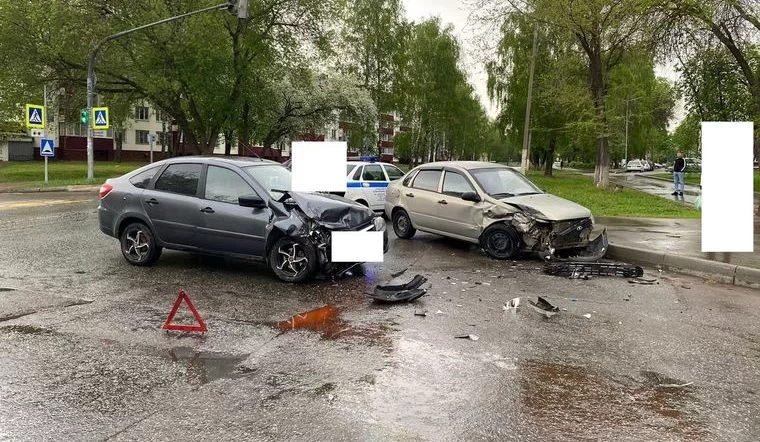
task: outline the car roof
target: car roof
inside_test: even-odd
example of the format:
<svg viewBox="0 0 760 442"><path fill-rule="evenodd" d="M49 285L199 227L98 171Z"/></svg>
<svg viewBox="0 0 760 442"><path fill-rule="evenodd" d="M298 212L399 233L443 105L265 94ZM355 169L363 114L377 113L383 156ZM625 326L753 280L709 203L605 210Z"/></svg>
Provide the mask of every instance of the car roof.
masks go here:
<svg viewBox="0 0 760 442"><path fill-rule="evenodd" d="M390 163L382 162L359 161L357 161L349 160L348 162L347 160L347 165L362 165L377 164L388 165L396 167L398 167Z"/></svg>
<svg viewBox="0 0 760 442"><path fill-rule="evenodd" d="M210 164L231 164L240 167L255 165L280 164L280 163L270 160L252 157L239 156L226 156L208 155L206 156L185 156L169 158L161 161L160 163L175 163L200 162Z"/></svg>
<svg viewBox="0 0 760 442"><path fill-rule="evenodd" d="M514 169L510 167L499 163L495 163L478 161L440 161L436 162L426 163L418 167L431 168L451 167L466 170L470 170L488 168L497 168Z"/></svg>

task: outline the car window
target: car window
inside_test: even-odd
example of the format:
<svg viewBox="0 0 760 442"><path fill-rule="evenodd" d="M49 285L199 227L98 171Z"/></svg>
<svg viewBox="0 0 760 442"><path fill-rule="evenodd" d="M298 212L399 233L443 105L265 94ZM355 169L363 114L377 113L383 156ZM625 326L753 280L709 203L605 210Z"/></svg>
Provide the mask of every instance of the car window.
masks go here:
<svg viewBox="0 0 760 442"><path fill-rule="evenodd" d="M385 165L385 169L389 180L392 181L399 179L404 176L404 172L398 168L394 166L389 165Z"/></svg>
<svg viewBox="0 0 760 442"><path fill-rule="evenodd" d="M226 168L215 166L208 166L204 195L205 199L235 204L239 204L239 196L250 195L255 193L251 186L247 183L235 172Z"/></svg>
<svg viewBox="0 0 760 442"><path fill-rule="evenodd" d="M444 176L443 189L444 194L457 197L461 197L462 194L466 192L473 192L474 190L466 177L458 173L446 171Z"/></svg>
<svg viewBox="0 0 760 442"><path fill-rule="evenodd" d="M197 194L198 184L202 168L202 164L184 163L179 164L173 164L168 166L155 183L155 190L193 196Z"/></svg>
<svg viewBox="0 0 760 442"><path fill-rule="evenodd" d="M509 197L517 195L543 193L543 192L525 177L521 174L511 169L505 168L470 169L470 173L482 189L490 195L499 198Z"/></svg>
<svg viewBox="0 0 760 442"><path fill-rule="evenodd" d="M412 172L408 174L408 176L403 180L402 184L406 187L409 187L412 180L413 179L416 177L417 172Z"/></svg>
<svg viewBox="0 0 760 442"><path fill-rule="evenodd" d="M362 174L362 179L365 181L386 181L386 179L381 166L379 165L365 165L364 170Z"/></svg>
<svg viewBox="0 0 760 442"><path fill-rule="evenodd" d="M243 168L254 180L266 190L272 198L279 199L283 195L276 190L284 190L289 191L291 188L291 171L277 164L270 164L266 165L250 166Z"/></svg>
<svg viewBox="0 0 760 442"><path fill-rule="evenodd" d="M347 175L350 174L353 169L354 169L355 165L347 165Z"/></svg>
<svg viewBox="0 0 760 442"><path fill-rule="evenodd" d="M421 170L414 179L412 187L425 190L434 191L434 192L438 190L438 186L441 174L441 170Z"/></svg>
<svg viewBox="0 0 760 442"><path fill-rule="evenodd" d="M352 179L357 181L361 179L361 176L362 168L360 165L356 170L352 178Z"/></svg>
<svg viewBox="0 0 760 442"><path fill-rule="evenodd" d="M129 179L131 184L138 188L145 189L148 185L150 181L156 174L160 166L156 166L148 169L135 175Z"/></svg>

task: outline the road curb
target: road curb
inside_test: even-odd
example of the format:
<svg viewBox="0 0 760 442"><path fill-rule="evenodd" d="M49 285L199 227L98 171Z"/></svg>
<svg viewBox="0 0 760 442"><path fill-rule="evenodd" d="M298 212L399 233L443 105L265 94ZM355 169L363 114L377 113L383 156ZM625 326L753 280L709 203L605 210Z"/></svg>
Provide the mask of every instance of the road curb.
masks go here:
<svg viewBox="0 0 760 442"><path fill-rule="evenodd" d="M760 288L760 269L753 268L688 256L678 255L625 246L610 244L606 257L637 264L656 266L678 273L713 279L723 283L753 288Z"/></svg>

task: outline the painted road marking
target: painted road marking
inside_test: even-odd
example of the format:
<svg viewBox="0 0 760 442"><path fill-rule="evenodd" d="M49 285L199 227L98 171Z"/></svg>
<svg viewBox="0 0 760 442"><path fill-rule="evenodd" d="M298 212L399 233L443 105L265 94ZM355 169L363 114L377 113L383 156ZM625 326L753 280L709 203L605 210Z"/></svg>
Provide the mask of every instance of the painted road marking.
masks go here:
<svg viewBox="0 0 760 442"><path fill-rule="evenodd" d="M4 203L0 202L0 210L9 210L23 208L40 207L44 207L54 205L68 204L72 204L92 201L89 199L80 199L78 200L52 200L32 201L28 201L6 202Z"/></svg>

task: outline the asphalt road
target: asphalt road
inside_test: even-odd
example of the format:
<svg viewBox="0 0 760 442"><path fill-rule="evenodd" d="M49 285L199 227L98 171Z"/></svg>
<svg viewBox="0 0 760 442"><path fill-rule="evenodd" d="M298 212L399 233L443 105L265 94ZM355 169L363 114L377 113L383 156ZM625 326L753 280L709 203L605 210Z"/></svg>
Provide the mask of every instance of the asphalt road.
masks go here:
<svg viewBox="0 0 760 442"><path fill-rule="evenodd" d="M550 440L760 440L760 364L760 292L653 271L660 284L645 286L614 278L575 280L543 275L537 261L499 262L466 245L420 233L412 242L393 239L385 264L368 266L368 276L298 285L281 284L260 265L166 251L155 268L130 267L122 258L116 241L97 230L96 198L74 194L0 195L0 440L364 440ZM364 293L406 268L399 281L419 273L430 279L429 294L413 304L377 306ZM209 327L205 335L162 331L160 327L181 288L187 290ZM504 312L503 305L514 297L530 298L541 295L564 310L549 320L529 308ZM309 329L282 332L275 326L293 315L327 305L325 320ZM478 340L454 338L472 333Z"/></svg>

